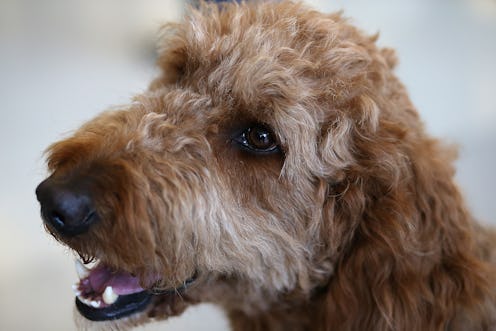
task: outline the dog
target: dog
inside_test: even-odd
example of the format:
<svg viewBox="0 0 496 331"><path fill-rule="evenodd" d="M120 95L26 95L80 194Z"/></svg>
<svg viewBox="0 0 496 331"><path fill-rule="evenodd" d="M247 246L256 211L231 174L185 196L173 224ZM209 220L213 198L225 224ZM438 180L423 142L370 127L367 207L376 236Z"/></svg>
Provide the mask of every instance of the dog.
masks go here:
<svg viewBox="0 0 496 331"><path fill-rule="evenodd" d="M233 330L496 330L496 232L477 223L471 216L453 179L455 151L428 134L394 69L397 61L393 50L376 46L377 36L369 36L353 26L340 14L323 14L296 2L203 3L191 10L182 23L165 25L160 37L158 65L162 71L145 92L135 97L128 106L104 112L46 151L49 176L36 189L46 230L80 257L76 265L80 281L74 288L79 328L122 329L181 314L188 306L205 301L219 305L226 313Z"/></svg>

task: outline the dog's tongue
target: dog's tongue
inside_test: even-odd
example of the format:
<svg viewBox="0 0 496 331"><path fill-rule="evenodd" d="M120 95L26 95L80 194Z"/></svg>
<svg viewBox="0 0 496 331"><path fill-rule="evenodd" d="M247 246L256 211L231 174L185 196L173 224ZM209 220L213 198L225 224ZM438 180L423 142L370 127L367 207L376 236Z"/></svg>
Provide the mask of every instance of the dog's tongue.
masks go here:
<svg viewBox="0 0 496 331"><path fill-rule="evenodd" d="M93 269L92 269L86 280L87 281L95 293L103 293L108 286L111 286L114 292L119 295L125 295L143 291L143 288L139 285L139 281L137 277L135 277L128 273L120 271L113 271L104 265L100 265Z"/></svg>

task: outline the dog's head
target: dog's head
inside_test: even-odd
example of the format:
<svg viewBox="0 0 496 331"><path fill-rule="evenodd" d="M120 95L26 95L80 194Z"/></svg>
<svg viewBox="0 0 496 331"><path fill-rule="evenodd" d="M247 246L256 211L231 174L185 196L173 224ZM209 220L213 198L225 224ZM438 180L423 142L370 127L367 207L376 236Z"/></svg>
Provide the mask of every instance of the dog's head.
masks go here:
<svg viewBox="0 0 496 331"><path fill-rule="evenodd" d="M56 238L74 250L84 261L97 260L98 264L90 270L79 262L80 284L76 287L78 312L90 320L114 320L124 318L138 322L153 317L165 317L182 312L189 302L209 301L244 311L265 309L287 293L303 300L328 282L336 265L357 239L357 230L371 204L381 203L385 211L393 213L400 207L383 196L404 179L402 169L410 167L407 140L421 134L421 126L403 88L392 73L395 60L392 52L375 46L375 37L367 37L337 14L325 15L291 2L274 3L205 5L199 10L192 10L185 22L164 27L159 60L162 73L145 92L124 109L106 112L84 125L69 138L54 144L48 151L48 165L51 175L36 189L46 228ZM408 225L385 223L380 231L407 232ZM369 221L377 220L378 215L368 214Z"/></svg>

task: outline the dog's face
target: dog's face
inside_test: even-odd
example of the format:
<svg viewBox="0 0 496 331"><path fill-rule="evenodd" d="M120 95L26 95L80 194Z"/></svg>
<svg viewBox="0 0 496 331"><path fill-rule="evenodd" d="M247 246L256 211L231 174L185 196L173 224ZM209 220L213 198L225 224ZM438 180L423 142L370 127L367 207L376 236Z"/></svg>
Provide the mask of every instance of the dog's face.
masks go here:
<svg viewBox="0 0 496 331"><path fill-rule="evenodd" d="M304 297L331 276L334 262L345 248L353 233L355 219L347 219L344 210L351 207L343 194L356 190L349 183L359 184L355 173L374 162L370 152L359 143L380 131L380 107L392 93L388 85L392 56L374 47L372 38L365 37L336 15L324 15L294 4L227 5L221 9L206 4L201 12L193 12L186 22L166 29L159 60L163 73L145 93L124 109L106 112L81 127L72 137L54 144L48 151L48 164L51 176L36 189L47 230L87 261L94 259L99 263L90 270L79 262L80 284L76 287L78 311L88 319L98 321L124 319L136 324L152 317L159 318L181 313L189 302L209 301L244 310L263 309L283 293L299 293ZM264 294L263 304L255 299ZM401 93L394 96L397 103L402 97Z"/></svg>

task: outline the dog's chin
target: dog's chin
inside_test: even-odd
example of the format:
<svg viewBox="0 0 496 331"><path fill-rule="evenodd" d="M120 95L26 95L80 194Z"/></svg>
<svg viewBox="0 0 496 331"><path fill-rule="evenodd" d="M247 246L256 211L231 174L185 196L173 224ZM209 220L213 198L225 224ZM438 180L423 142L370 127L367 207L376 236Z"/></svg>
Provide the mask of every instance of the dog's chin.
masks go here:
<svg viewBox="0 0 496 331"><path fill-rule="evenodd" d="M127 295L120 295L115 303L101 307L95 307L90 304L84 302L82 298L76 297L76 307L80 314L91 321L98 321L115 320L127 317L134 314L142 312L150 305L151 305L153 294L149 293L146 291L139 292Z"/></svg>
<svg viewBox="0 0 496 331"><path fill-rule="evenodd" d="M96 324L103 327L111 322L113 329L122 329L142 323L151 318L162 319L182 313L188 305L185 299L185 291L195 282L196 276L186 280L180 286L168 289L155 290L141 288L138 278L127 272L114 270L101 263L96 264L92 269L88 268L79 261L76 261L76 269L80 280L73 288L76 295L75 304L76 312L76 321L78 325L87 323Z"/></svg>

